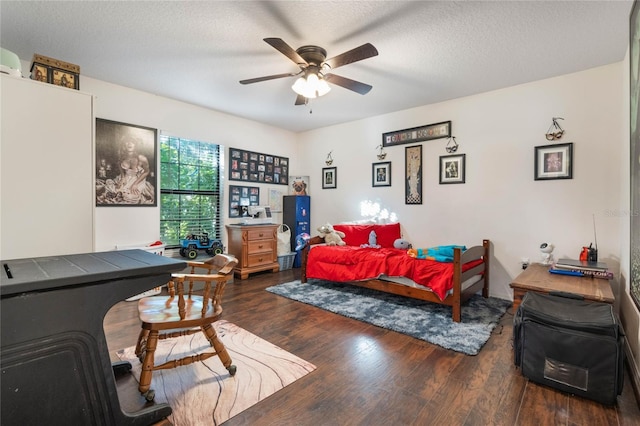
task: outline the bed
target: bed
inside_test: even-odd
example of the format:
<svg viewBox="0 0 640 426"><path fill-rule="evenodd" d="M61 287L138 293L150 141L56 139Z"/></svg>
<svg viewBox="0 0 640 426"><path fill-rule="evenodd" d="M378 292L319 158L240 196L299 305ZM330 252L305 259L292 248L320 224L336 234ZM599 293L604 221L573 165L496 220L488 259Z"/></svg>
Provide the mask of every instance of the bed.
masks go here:
<svg viewBox="0 0 640 426"><path fill-rule="evenodd" d="M461 322L461 305L473 295L481 291L484 298L489 296L489 240L483 240L482 245L470 247L465 250L454 248L450 261L439 261L408 256L407 250L393 248L393 241L400 237L400 224L375 225L334 225L334 229L345 233L345 246L329 246L324 244L324 240L318 236L310 238L301 253L301 280L304 284L310 279L319 279L344 283L444 305L452 306L452 317L454 322ZM377 241L380 247L361 247L369 242L368 237L371 231L375 231L378 237Z"/></svg>

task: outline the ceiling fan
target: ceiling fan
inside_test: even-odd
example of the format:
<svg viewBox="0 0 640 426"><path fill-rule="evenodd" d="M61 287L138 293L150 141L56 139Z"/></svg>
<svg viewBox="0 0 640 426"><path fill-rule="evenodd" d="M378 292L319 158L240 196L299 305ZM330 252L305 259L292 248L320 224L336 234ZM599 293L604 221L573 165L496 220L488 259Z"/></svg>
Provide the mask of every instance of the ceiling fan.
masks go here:
<svg viewBox="0 0 640 426"><path fill-rule="evenodd" d="M312 45L306 45L295 50L280 38L265 38L264 41L279 51L300 67L300 71L296 73L285 73L249 79L241 80L241 84L249 84L281 78L300 76L291 88L298 94L294 105L305 105L309 100L326 94L330 89L327 82L337 85L363 95L371 90L373 86L331 73L332 69L379 55L377 50L372 44L367 43L329 59L326 59L327 53L324 48Z"/></svg>

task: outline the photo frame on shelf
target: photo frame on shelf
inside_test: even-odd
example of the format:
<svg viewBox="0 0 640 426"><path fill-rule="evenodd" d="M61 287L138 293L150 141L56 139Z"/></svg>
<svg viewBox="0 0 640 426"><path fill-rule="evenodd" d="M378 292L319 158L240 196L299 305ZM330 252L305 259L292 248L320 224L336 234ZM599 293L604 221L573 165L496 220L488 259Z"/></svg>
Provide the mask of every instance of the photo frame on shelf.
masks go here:
<svg viewBox="0 0 640 426"><path fill-rule="evenodd" d="M417 127L384 133L382 135L382 146L385 147L412 143L442 138L446 138L451 136L451 121L441 122Z"/></svg>
<svg viewBox="0 0 640 426"><path fill-rule="evenodd" d="M630 155L631 159L630 176L631 197L630 204L630 250L629 255L630 291L631 297L638 309L640 309L640 161L640 130L638 124L640 120L640 97L639 93L640 87L640 72L637 64L640 53L640 3L636 0L633 5L630 16L629 57L634 58L630 62Z"/></svg>
<svg viewBox="0 0 640 426"><path fill-rule="evenodd" d="M465 183L465 168L466 154L457 154L455 155L440 156L439 176L439 184L458 184Z"/></svg>
<svg viewBox="0 0 640 426"><path fill-rule="evenodd" d="M260 187L246 186L229 185L229 218L237 218L246 216L246 207L251 206L258 206L260 201Z"/></svg>
<svg viewBox="0 0 640 426"><path fill-rule="evenodd" d="M284 157L233 148L229 148L229 180L259 183L271 183L275 184L288 185L289 159Z"/></svg>
<svg viewBox="0 0 640 426"><path fill-rule="evenodd" d="M558 144L539 146L535 147L534 168L534 180L572 179L573 163L573 143Z"/></svg>
<svg viewBox="0 0 640 426"><path fill-rule="evenodd" d="M322 189L333 189L337 188L337 168L335 167L322 168Z"/></svg>
<svg viewBox="0 0 640 426"><path fill-rule="evenodd" d="M417 205L422 204L422 146L418 144L417 146L405 147L405 204L412 205Z"/></svg>
<svg viewBox="0 0 640 426"><path fill-rule="evenodd" d="M157 138L157 129L98 118L96 118L96 150L95 165L96 207L157 207L157 175L156 168Z"/></svg>
<svg viewBox="0 0 640 426"><path fill-rule="evenodd" d="M380 187L391 186L391 162L379 162L372 164L372 187Z"/></svg>

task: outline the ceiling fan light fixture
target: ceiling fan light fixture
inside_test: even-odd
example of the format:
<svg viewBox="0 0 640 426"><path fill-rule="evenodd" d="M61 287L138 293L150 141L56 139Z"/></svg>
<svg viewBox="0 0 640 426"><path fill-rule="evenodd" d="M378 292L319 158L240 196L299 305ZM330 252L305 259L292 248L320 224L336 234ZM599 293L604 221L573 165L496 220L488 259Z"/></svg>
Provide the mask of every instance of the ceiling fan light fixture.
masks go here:
<svg viewBox="0 0 640 426"><path fill-rule="evenodd" d="M292 89L298 94L308 99L313 99L327 94L331 89L325 80L315 72L310 72L304 77L298 78L292 86Z"/></svg>
<svg viewBox="0 0 640 426"><path fill-rule="evenodd" d="M318 94L318 96L322 96L328 93L331 89L326 80L322 79L321 78L318 82L317 90Z"/></svg>
<svg viewBox="0 0 640 426"><path fill-rule="evenodd" d="M299 77L292 86L292 89L298 94L308 99L316 98L316 92L313 90L304 77Z"/></svg>

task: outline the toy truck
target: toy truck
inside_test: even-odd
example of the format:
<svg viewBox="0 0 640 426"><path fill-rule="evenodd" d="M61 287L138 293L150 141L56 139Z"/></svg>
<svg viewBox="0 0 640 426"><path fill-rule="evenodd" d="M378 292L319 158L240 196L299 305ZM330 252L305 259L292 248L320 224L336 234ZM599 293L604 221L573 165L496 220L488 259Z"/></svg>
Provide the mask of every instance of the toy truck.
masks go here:
<svg viewBox="0 0 640 426"><path fill-rule="evenodd" d="M200 250L205 250L207 254L212 255L223 253L224 247L221 240L217 239L210 239L207 232L200 234L190 234L184 239L180 239L181 247L179 251L181 256L185 257L191 260L196 259Z"/></svg>

